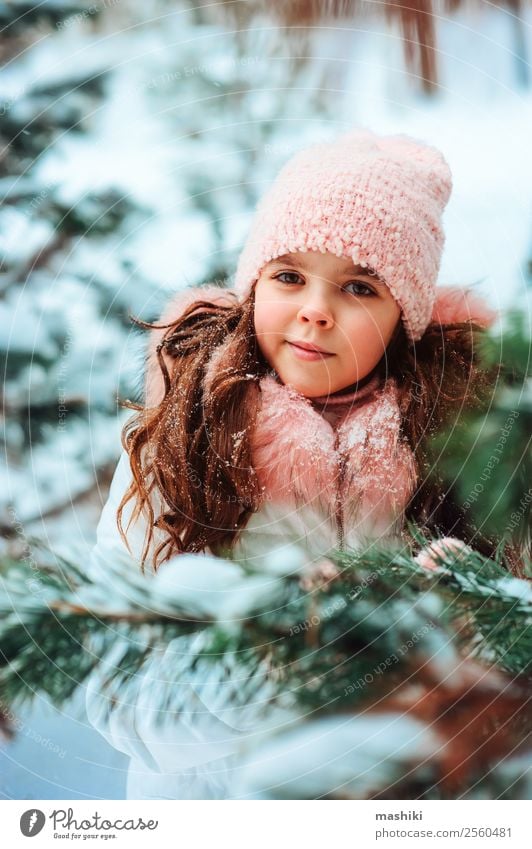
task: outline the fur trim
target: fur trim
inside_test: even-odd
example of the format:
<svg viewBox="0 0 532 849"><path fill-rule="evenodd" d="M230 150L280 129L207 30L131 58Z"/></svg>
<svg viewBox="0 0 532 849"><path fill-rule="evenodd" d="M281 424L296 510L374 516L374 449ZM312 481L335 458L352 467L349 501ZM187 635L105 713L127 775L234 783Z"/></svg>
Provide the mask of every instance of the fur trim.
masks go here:
<svg viewBox="0 0 532 849"><path fill-rule="evenodd" d="M328 502L337 469L337 458L334 446L335 436L330 424L313 408L309 400L290 387L279 383L271 376L266 376L260 381L261 405L251 442L255 470L260 484L268 498L283 502L310 503L317 498L319 502Z"/></svg>
<svg viewBox="0 0 532 849"><path fill-rule="evenodd" d="M348 459L344 487L347 496L345 506L345 518L348 524L356 523L359 514L371 519L373 524L381 526L381 516L392 522L400 516L415 487L417 479L416 463L413 454L401 435L401 420L395 380L389 379L384 386L375 393L373 399L363 405L361 409L350 412L339 427L340 445Z"/></svg>
<svg viewBox="0 0 532 849"><path fill-rule="evenodd" d="M433 309L431 322L443 325L468 321L476 323L485 328L491 327L498 317L498 312L488 305L487 301L477 293L465 287L442 287L436 290L436 298Z"/></svg>
<svg viewBox="0 0 532 849"><path fill-rule="evenodd" d="M400 436L400 416L395 382L390 380L361 404L354 403L339 423L336 431L312 405L310 401L288 386L277 383L273 377L267 376L261 382L262 404L252 438L252 451L255 470L266 497L298 507L303 503L312 504L333 519L338 511L338 492L341 494L341 509L346 530L362 522L367 526L390 527L402 513L416 485L416 466L413 454Z"/></svg>

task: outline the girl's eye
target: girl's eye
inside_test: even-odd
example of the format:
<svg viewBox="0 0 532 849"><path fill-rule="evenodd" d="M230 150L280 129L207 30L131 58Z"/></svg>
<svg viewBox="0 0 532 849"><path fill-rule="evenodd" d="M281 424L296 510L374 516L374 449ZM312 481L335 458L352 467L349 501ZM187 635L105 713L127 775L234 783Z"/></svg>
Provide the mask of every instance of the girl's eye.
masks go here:
<svg viewBox="0 0 532 849"><path fill-rule="evenodd" d="M294 277L298 279L295 281L288 281L282 280L280 281L284 283L286 282L290 284L298 281L300 278L298 274L294 272L282 272L276 276L275 279L281 279L281 277Z"/></svg>
<svg viewBox="0 0 532 849"><path fill-rule="evenodd" d="M371 296L375 294L373 290L365 284L357 281L353 281L345 285L344 289L348 290L347 289L349 286L358 287L358 290L353 292L353 294L365 296ZM360 291L364 289L366 291Z"/></svg>
<svg viewBox="0 0 532 849"><path fill-rule="evenodd" d="M352 292L352 294L364 296L371 296L376 295L374 291L364 283L357 281L353 281L343 286L343 291L349 291L347 287L355 287L355 291ZM275 278L288 285L296 285L303 279L295 272L282 272L275 276ZM283 278L296 278L291 280L280 280Z"/></svg>

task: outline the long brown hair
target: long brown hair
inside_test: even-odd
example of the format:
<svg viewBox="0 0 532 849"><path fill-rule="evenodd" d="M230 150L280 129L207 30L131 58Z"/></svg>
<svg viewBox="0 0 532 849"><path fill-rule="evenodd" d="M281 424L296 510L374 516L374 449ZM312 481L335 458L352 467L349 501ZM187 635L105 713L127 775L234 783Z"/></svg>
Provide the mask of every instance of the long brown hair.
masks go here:
<svg viewBox="0 0 532 849"><path fill-rule="evenodd" d="M252 513L259 509L261 496L252 462L250 438L260 403L260 379L270 370L257 345L253 322L254 288L245 302L222 306L199 300L192 304L172 323L164 325L135 321L140 327L166 330L156 351L164 382L164 398L153 407L124 403L138 413L125 424L121 440L130 457L133 479L118 508L118 526L125 541L122 517L124 506L135 498L132 522L143 510L148 517L148 529L141 561L145 562L155 527L163 532L163 539L154 552L154 566L176 553L210 551L218 555L230 549ZM415 454L421 484L406 509L406 517L432 531L448 533L474 533L446 493L447 505L438 485L428 481L425 445L430 437L452 414L480 403L493 378L477 362L478 340L484 329L470 322L448 325L430 324L421 341L411 346L400 321L394 337L376 369L384 379L395 377L398 386L403 435ZM477 535L475 547L491 555L495 543ZM218 358L205 392L205 375L209 360L216 349ZM155 516L151 496L155 490L161 502L161 515Z"/></svg>

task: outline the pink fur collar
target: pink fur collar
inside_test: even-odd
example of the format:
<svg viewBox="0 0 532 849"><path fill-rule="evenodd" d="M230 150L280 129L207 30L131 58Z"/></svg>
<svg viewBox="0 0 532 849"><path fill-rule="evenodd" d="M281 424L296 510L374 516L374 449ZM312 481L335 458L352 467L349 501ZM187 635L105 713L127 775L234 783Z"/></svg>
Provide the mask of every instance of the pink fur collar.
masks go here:
<svg viewBox="0 0 532 849"><path fill-rule="evenodd" d="M394 522L403 511L416 483L416 465L412 452L400 435L400 414L397 402L397 389L393 380L388 380L384 386L374 390L347 408L335 428L315 409L310 401L290 387L282 385L271 376L265 376L260 383L262 402L252 441L254 467L266 498L298 507L309 503L332 517L338 512L340 503L344 526L349 527L370 516L377 524Z"/></svg>

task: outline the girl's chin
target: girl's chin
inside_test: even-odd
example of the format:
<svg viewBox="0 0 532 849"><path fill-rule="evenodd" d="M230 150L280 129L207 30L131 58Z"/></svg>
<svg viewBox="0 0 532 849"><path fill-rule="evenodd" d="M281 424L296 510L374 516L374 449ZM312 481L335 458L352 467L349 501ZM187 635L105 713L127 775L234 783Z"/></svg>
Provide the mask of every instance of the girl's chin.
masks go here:
<svg viewBox="0 0 532 849"><path fill-rule="evenodd" d="M342 384L337 381L331 381L331 373L325 364L328 360L321 360L321 364L316 362L299 364L295 367L290 363L279 363L279 367L274 369L280 381L285 385L289 385L301 394L309 398L330 395L342 389Z"/></svg>
<svg viewBox="0 0 532 849"><path fill-rule="evenodd" d="M288 385L294 389L300 394L308 398L315 398L330 395L339 390L331 388L330 384L324 384L314 381L301 381L300 379L277 373L280 380L284 385Z"/></svg>

